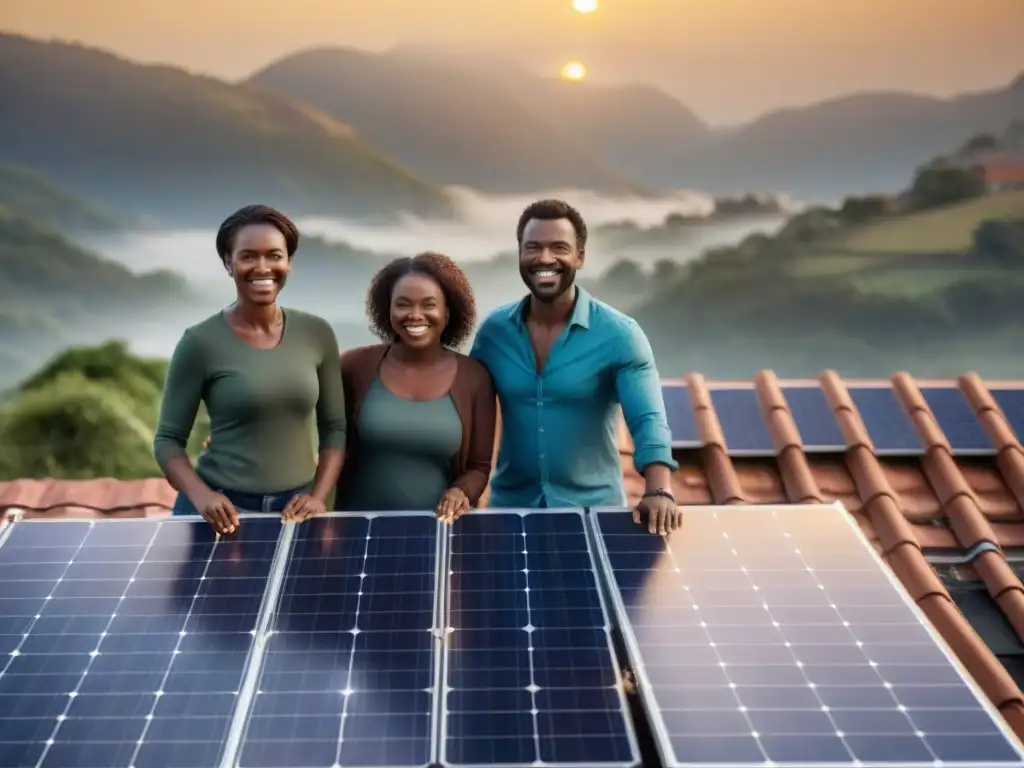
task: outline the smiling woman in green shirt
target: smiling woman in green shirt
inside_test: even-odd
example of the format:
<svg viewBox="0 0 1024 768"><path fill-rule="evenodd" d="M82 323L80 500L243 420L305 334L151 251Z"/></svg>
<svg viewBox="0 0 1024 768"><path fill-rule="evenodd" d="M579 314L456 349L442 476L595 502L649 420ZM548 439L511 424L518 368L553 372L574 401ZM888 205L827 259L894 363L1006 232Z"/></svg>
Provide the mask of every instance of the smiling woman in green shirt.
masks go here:
<svg viewBox="0 0 1024 768"><path fill-rule="evenodd" d="M173 514L200 514L220 533L231 533L238 526L238 510L272 512L297 521L324 511L328 494L333 490L342 466L345 443L345 407L337 341L329 324L321 318L277 305L278 296L287 279L299 241L299 231L287 217L270 207L255 205L242 208L222 223L216 239L217 251L237 290L236 304L187 329L173 352L168 370L154 444L155 456L169 482L179 491ZM211 423L211 442L193 467L185 449L201 402L205 402ZM319 458L314 456L311 435L314 418L319 438Z"/></svg>

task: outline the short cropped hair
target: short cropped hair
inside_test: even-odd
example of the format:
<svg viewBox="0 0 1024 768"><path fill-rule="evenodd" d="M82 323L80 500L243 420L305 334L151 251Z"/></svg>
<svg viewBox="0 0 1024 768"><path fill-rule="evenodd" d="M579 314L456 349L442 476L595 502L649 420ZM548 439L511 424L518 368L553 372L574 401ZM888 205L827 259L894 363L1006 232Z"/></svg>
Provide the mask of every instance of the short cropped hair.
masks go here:
<svg viewBox="0 0 1024 768"><path fill-rule="evenodd" d="M572 225L575 232L578 250L585 250L588 235L586 225L579 211L565 201L554 199L546 199L532 203L524 209L519 219L516 232L518 245L522 248L523 235L528 222L533 219L544 220L551 220L568 219Z"/></svg>
<svg viewBox="0 0 1024 768"><path fill-rule="evenodd" d="M216 236L216 244L217 252L223 262L227 262L231 256L238 233L246 226L264 224L275 227L284 237L289 259L294 256L299 244L299 230L291 219L279 211L266 205L255 204L246 206L227 217L221 225Z"/></svg>

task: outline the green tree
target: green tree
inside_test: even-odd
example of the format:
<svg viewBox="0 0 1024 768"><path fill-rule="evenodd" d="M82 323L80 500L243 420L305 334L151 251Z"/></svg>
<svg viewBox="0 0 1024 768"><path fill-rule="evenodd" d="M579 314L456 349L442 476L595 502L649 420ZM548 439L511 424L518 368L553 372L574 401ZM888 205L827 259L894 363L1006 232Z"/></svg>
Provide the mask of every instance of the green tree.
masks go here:
<svg viewBox="0 0 1024 768"><path fill-rule="evenodd" d="M1014 120L1006 130L1003 140L1008 149L1024 149L1024 120Z"/></svg>
<svg viewBox="0 0 1024 768"><path fill-rule="evenodd" d="M51 476L73 479L110 476L125 479L159 476L160 472L152 456L152 445L167 362L133 355L123 341L111 341L96 347L72 347L58 354L18 386L0 410L0 479ZM189 442L189 452L195 456L209 432L209 421L205 409L201 409Z"/></svg>
<svg viewBox="0 0 1024 768"><path fill-rule="evenodd" d="M136 414L131 400L113 386L92 381L79 373L66 373L40 387L26 391L9 403L0 423L0 474L3 478L28 477L59 477L65 479L84 479L96 477L113 477L128 479L158 476L159 471L152 456L153 428Z"/></svg>
<svg viewBox="0 0 1024 768"><path fill-rule="evenodd" d="M1024 217L1015 219L997 219L983 221L974 231L972 237L973 253L985 262L1007 267L1019 267L1024 261Z"/></svg>
<svg viewBox="0 0 1024 768"><path fill-rule="evenodd" d="M995 135L988 133L982 133L974 136L967 141L960 150L960 154L966 156L979 152L990 151L995 150L999 148L999 140Z"/></svg>
<svg viewBox="0 0 1024 768"><path fill-rule="evenodd" d="M853 225L859 225L885 216L891 212L892 204L891 199L884 195L870 195L861 197L847 197L840 208L839 213L844 222Z"/></svg>
<svg viewBox="0 0 1024 768"><path fill-rule="evenodd" d="M919 169L909 192L911 207L916 210L926 210L949 205L982 196L986 191L984 180L980 174L973 170L950 166L940 166L935 165Z"/></svg>
<svg viewBox="0 0 1024 768"><path fill-rule="evenodd" d="M142 358L131 353L126 342L119 340L112 340L93 347L78 346L66 349L54 356L38 371L23 382L19 388L23 391L37 389L68 373L79 373L90 381L109 384L137 400L158 399L163 385L167 364L164 360Z"/></svg>

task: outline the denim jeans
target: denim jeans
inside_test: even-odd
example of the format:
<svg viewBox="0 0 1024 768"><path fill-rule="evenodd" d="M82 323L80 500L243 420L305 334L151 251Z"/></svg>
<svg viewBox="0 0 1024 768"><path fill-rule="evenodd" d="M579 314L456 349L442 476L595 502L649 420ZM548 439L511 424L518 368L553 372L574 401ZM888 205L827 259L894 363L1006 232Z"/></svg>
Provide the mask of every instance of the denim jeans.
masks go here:
<svg viewBox="0 0 1024 768"><path fill-rule="evenodd" d="M269 494L257 494L214 488L213 490L229 499L238 512L251 512L280 513L291 499L298 494L308 492L310 486L307 485L296 489ZM172 508L172 515L200 515L199 511L185 495L179 492Z"/></svg>

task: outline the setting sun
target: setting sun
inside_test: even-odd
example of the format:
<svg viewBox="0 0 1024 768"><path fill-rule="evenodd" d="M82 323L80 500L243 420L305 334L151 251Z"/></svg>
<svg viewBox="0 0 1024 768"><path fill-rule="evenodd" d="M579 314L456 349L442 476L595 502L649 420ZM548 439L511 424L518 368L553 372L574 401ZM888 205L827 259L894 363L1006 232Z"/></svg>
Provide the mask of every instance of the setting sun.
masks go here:
<svg viewBox="0 0 1024 768"><path fill-rule="evenodd" d="M588 14L596 12L598 8L598 0L573 0L573 6L574 10L582 14Z"/></svg>
<svg viewBox="0 0 1024 768"><path fill-rule="evenodd" d="M573 81L580 81L586 78L587 71L582 62L574 61L566 64L561 70L560 75L563 79Z"/></svg>

